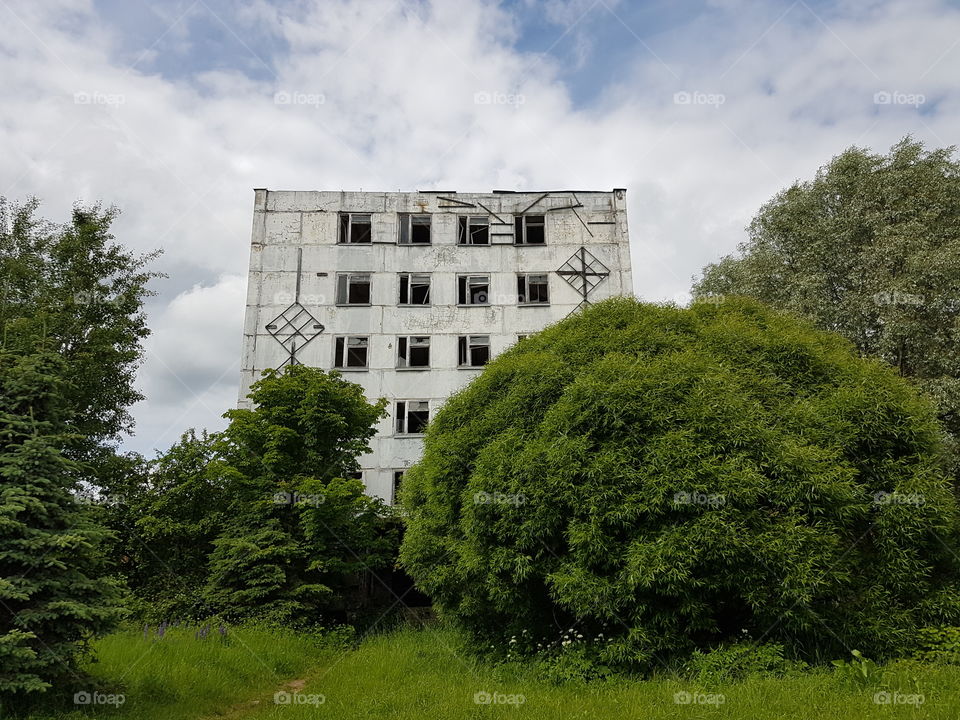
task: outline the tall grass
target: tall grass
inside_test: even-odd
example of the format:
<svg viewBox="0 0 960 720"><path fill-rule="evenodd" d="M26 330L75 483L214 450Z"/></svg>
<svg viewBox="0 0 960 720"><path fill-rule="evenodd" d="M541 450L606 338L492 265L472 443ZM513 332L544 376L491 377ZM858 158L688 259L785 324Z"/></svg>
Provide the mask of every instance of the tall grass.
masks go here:
<svg viewBox="0 0 960 720"><path fill-rule="evenodd" d="M456 636L446 630L423 630L407 630L367 640L359 649L313 675L297 696L279 698L290 703L261 705L249 717L253 720L281 719L292 720L321 717L349 720L356 718L388 718L457 720L463 718L642 718L651 720L706 717L735 719L816 718L857 719L893 717L957 719L960 706L960 667L898 663L888 667L887 684L861 689L846 685L833 672L800 673L782 678L753 677L742 682L704 688L671 676L652 680L616 679L593 683L552 684L541 679L535 667L520 664L497 666L479 664L460 650ZM902 704L916 694L923 694L922 704ZM876 693L886 693L901 704L884 704L886 695Z"/></svg>
<svg viewBox="0 0 960 720"><path fill-rule="evenodd" d="M167 629L161 638L153 628L147 634L140 630L131 630L110 635L96 643L96 660L84 668L93 677L87 692L102 695L123 695L123 704L74 705L68 697L62 708L52 713L31 715L32 719L97 717L134 718L138 720L184 720L240 710L253 699L270 695L278 686L325 662L335 651L318 636L282 630L251 627L227 628L224 635L214 626L205 635L194 628Z"/></svg>
<svg viewBox="0 0 960 720"><path fill-rule="evenodd" d="M643 718L653 720L707 718L753 719L796 718L854 720L871 718L955 719L960 705L960 666L902 662L890 664L865 688L844 680L843 674L824 669L777 678L751 676L742 682L702 686L669 674L648 681L621 677L590 683L552 684L535 664L492 665L477 660L462 649L458 634L448 629L427 627L423 630L405 629L367 638L357 650L345 650L315 636L288 631L251 628L232 630L223 638L213 629L206 638L196 638L193 630L168 630L163 638L132 631L109 636L97 645L100 661L89 666L99 692L125 694L125 702L119 706L90 706L34 717L38 720L94 717L143 720L266 719L302 720L325 717L343 720L378 718L456 720L470 718Z"/></svg>

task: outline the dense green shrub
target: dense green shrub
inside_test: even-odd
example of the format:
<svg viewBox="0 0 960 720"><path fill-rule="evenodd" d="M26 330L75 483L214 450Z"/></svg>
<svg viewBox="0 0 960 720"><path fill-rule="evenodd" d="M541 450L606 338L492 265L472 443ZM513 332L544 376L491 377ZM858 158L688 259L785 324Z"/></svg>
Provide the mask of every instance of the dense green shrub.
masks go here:
<svg viewBox="0 0 960 720"><path fill-rule="evenodd" d="M617 299L598 304L524 341L492 362L478 378L448 401L428 428L423 459L408 473L402 500L409 520L400 558L422 590L432 595L441 611L460 620L483 647L505 647L512 635L557 636L559 628L575 628L591 639L604 631L609 641L598 645L597 662L653 668L657 660L749 636L784 645L790 655L834 658L854 646L877 657L902 650L916 627L960 618L955 546L957 506L949 484L937 469L942 437L930 405L887 366L858 358L848 341L746 299L732 299L682 309Z"/></svg>

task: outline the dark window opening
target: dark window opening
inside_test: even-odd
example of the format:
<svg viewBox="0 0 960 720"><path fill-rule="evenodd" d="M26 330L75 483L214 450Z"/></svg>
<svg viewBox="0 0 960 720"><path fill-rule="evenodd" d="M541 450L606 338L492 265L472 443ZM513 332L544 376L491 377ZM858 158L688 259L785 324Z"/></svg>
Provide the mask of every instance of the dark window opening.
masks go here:
<svg viewBox="0 0 960 720"><path fill-rule="evenodd" d="M401 434L423 434L429 420L429 401L421 401L411 400L409 401L397 401L396 406L396 433Z"/></svg>
<svg viewBox="0 0 960 720"><path fill-rule="evenodd" d="M406 471L404 470L394 470L393 475L392 503L396 504L398 500L403 479Z"/></svg>
<svg viewBox="0 0 960 720"><path fill-rule="evenodd" d="M419 214L401 213L399 216L399 233L398 244L431 244L431 216L428 214Z"/></svg>
<svg viewBox="0 0 960 720"><path fill-rule="evenodd" d="M528 245L545 243L545 217L542 215L527 215L515 217L515 243Z"/></svg>
<svg viewBox="0 0 960 720"><path fill-rule="evenodd" d="M368 355L368 345L369 341L367 337L355 336L348 336L344 337L337 337L335 347L335 367L359 368L363 368L367 367Z"/></svg>
<svg viewBox="0 0 960 720"><path fill-rule="evenodd" d="M545 304L549 303L548 290L548 282L547 275L543 274L518 275L518 304Z"/></svg>
<svg viewBox="0 0 960 720"><path fill-rule="evenodd" d="M344 305L352 304L365 305L370 304L371 294L371 275L366 273L360 274L349 273L338 275L337 282L337 303Z"/></svg>
<svg viewBox="0 0 960 720"><path fill-rule="evenodd" d="M458 279L458 304L463 305L485 305L489 304L489 276L460 276Z"/></svg>
<svg viewBox="0 0 960 720"><path fill-rule="evenodd" d="M490 340L489 336L459 336L458 364L462 367L479 367L484 365L490 360Z"/></svg>
<svg viewBox="0 0 960 720"><path fill-rule="evenodd" d="M342 244L370 244L372 241L372 216L369 214L341 213L340 218L340 225L339 242Z"/></svg>
<svg viewBox="0 0 960 720"><path fill-rule="evenodd" d="M406 336L398 338L398 344L397 367L402 368L408 367L412 368L416 367L425 368L429 367L430 363L430 340L429 336Z"/></svg>
<svg viewBox="0 0 960 720"><path fill-rule="evenodd" d="M458 244L463 245L489 245L490 241L489 232L489 218L485 217L460 216L458 228Z"/></svg>
<svg viewBox="0 0 960 720"><path fill-rule="evenodd" d="M404 305L430 305L430 276L418 274L400 274L400 283L399 304Z"/></svg>

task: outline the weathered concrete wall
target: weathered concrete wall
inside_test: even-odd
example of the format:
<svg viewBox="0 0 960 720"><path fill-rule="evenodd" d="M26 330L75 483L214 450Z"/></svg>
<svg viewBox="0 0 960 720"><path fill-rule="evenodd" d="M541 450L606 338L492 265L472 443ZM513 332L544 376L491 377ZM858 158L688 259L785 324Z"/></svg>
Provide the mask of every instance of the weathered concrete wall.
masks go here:
<svg viewBox="0 0 960 720"><path fill-rule="evenodd" d="M518 334L530 334L569 315L583 299L556 271L583 246L611 271L589 296L591 302L632 292L625 191L526 193L371 193L275 191L255 190L248 296L244 332L240 401L243 406L250 385L265 368L277 367L290 356L265 327L294 302L297 279L298 250L302 252L299 301L325 329L296 355L301 363L326 369L333 368L335 335L369 335L368 369L343 371L347 378L362 385L369 398L387 397L391 414L381 422L370 453L360 459L369 492L392 500L393 472L410 466L421 455L421 438L393 434L395 401L405 399L430 400L431 416L448 396L481 371L458 368L457 339L460 335L490 335L492 357L516 343ZM336 273L349 271L372 274L372 296L370 306L336 306ZM430 370L396 369L396 338L405 334L431 335ZM338 245L338 217L341 212L371 212L374 242L367 245ZM398 276L402 271L431 274L431 307L398 306ZM399 212L432 214L431 245L397 245ZM467 273L490 274L490 306L457 306L457 275ZM513 216L529 207L526 214L544 214L546 241L541 247L513 245ZM457 224L459 215L491 215L491 246L457 246ZM548 273L550 304L543 306L517 305L517 273ZM459 206L441 198L450 198L476 207Z"/></svg>

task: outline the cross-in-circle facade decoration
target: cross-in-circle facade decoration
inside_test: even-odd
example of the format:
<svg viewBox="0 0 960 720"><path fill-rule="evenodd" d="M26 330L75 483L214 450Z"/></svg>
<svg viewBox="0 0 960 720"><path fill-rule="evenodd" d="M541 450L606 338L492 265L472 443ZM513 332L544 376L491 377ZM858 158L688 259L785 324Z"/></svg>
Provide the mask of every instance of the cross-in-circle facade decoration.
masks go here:
<svg viewBox="0 0 960 720"><path fill-rule="evenodd" d="M608 268L582 245L556 272L580 293L582 299L575 311L590 303L588 296L611 272Z"/></svg>

